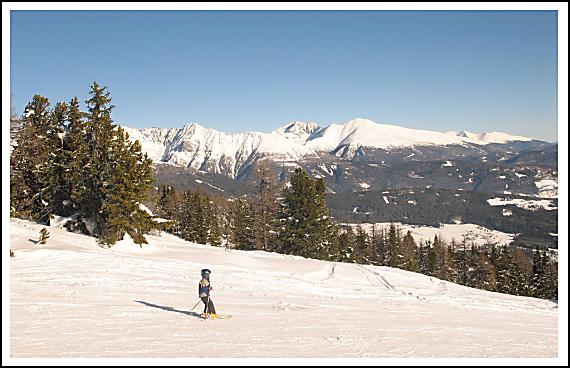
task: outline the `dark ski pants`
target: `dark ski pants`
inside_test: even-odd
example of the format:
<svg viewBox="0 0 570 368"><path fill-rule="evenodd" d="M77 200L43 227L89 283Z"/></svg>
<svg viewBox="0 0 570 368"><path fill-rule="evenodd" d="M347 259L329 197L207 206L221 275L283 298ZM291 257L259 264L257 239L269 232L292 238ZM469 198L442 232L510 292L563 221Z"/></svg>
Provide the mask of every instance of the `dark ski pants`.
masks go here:
<svg viewBox="0 0 570 368"><path fill-rule="evenodd" d="M207 313L216 314L215 308L213 303L211 299L210 299L206 296L207 297L202 297L201 299L205 306L204 309L204 313Z"/></svg>

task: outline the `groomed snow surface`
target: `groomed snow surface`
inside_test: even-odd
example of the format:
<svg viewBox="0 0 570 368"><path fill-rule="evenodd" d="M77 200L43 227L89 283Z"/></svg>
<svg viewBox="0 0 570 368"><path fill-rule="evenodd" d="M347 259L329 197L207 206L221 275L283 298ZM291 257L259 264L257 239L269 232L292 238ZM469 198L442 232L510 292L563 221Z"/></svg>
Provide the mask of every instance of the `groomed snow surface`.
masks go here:
<svg viewBox="0 0 570 368"><path fill-rule="evenodd" d="M11 218L10 245L16 256L11 258L10 321L11 357L139 357L226 357L308 358L405 357L558 357L557 304L545 300L488 292L456 285L423 275L390 268L320 261L273 253L237 251L189 243L167 234L147 237L149 244L141 248L125 240L111 249L100 248L92 238L50 226L51 235L46 245L33 244L43 226ZM219 313L230 313L234 318L227 320L202 320L197 317L202 305L190 310L197 301L197 286L201 268L212 269L212 298Z"/></svg>

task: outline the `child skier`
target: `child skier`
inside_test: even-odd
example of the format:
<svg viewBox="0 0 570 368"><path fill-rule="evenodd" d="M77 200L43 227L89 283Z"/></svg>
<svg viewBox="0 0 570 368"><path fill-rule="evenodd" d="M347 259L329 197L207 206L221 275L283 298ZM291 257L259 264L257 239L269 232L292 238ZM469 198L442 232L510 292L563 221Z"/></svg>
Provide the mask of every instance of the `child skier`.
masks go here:
<svg viewBox="0 0 570 368"><path fill-rule="evenodd" d="M212 319L217 317L214 305L210 297L209 293L212 288L209 281L209 277L211 272L209 269L202 269L201 274L202 278L199 283L199 297L205 305L204 310L204 315L209 315Z"/></svg>

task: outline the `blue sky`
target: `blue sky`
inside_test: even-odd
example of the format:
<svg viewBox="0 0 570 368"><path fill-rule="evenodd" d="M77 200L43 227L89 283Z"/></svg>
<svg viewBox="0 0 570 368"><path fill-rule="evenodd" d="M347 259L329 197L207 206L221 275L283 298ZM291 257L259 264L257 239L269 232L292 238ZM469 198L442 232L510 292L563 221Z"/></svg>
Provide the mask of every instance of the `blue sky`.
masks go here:
<svg viewBox="0 0 570 368"><path fill-rule="evenodd" d="M198 122L205 126L229 132L252 130L268 132L293 120L314 121L323 125L361 117L411 128L437 130L499 131L553 141L557 141L557 12L499 11L487 12L299 11L225 11L221 12L179 11L162 12L154 11L11 11L11 91L16 110L20 113L34 94L41 94L53 101L64 101L76 96L85 101L88 97L89 85L93 80L108 86L116 108L112 116L116 123L134 127L179 127L188 122Z"/></svg>

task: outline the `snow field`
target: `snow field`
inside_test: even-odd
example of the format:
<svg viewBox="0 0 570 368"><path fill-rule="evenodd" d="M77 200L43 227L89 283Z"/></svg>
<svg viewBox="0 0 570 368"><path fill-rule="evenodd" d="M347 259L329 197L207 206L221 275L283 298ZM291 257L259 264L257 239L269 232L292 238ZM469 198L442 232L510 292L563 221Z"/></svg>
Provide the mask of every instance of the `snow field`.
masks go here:
<svg viewBox="0 0 570 368"><path fill-rule="evenodd" d="M10 229L11 246L16 256L11 258L10 325L11 357L297 357L351 358L356 357L557 357L557 305L549 301L488 292L456 285L423 275L390 268L320 261L273 253L229 250L186 242L168 234L147 237L149 244L141 248L125 240L110 249L99 247L93 238L50 227L51 236L46 245L39 246L32 243L43 226L12 218ZM204 266L212 270L212 298L219 313L231 313L234 318L227 320L202 320L196 317L203 304L190 311L197 300L197 287L200 271Z"/></svg>

